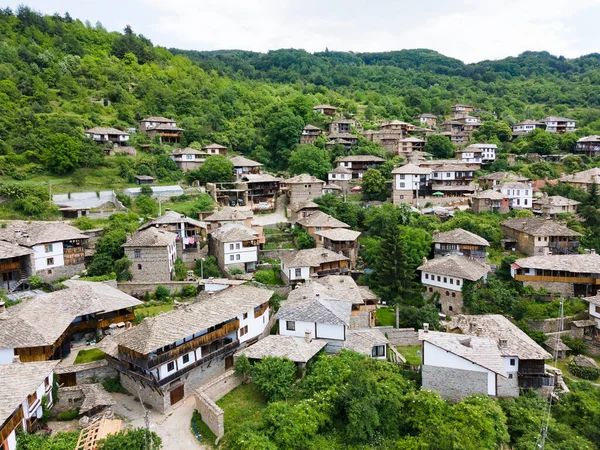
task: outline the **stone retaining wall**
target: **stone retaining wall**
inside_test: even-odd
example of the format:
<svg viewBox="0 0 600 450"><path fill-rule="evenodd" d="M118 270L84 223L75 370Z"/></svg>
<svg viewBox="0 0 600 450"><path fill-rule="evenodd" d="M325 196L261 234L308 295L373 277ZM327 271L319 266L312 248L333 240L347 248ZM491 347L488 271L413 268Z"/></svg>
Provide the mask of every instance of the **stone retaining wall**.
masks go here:
<svg viewBox="0 0 600 450"><path fill-rule="evenodd" d="M171 295L176 291L181 291L183 287L188 285L195 286L199 285L197 281L173 281L171 282L158 282L154 283L150 282L118 282L118 289L128 294L138 298L143 298L147 292L153 294L157 287L161 285L169 288Z"/></svg>
<svg viewBox="0 0 600 450"><path fill-rule="evenodd" d="M196 390L196 405L197 409L201 415L202 419L219 439L224 435L224 412L215 402L228 393L242 384L242 378L236 376L234 370L229 370L222 375L202 386Z"/></svg>
<svg viewBox="0 0 600 450"><path fill-rule="evenodd" d="M418 332L413 328L398 328L398 329L388 326L381 326L375 328L386 335L389 341L390 345L397 346L411 346L420 345L418 338Z"/></svg>
<svg viewBox="0 0 600 450"><path fill-rule="evenodd" d="M545 333L550 333L559 331L560 327L560 318L549 318L551 319L540 320L538 321L526 319L526 322L531 326L533 330L538 331ZM564 328L565 330L570 328L570 323L575 320L575 316L565 316L564 319Z"/></svg>
<svg viewBox="0 0 600 450"><path fill-rule="evenodd" d="M274 250L260 250L259 252L263 259L264 258L281 260L282 256L287 255L294 254L299 251L295 249L278 249Z"/></svg>
<svg viewBox="0 0 600 450"><path fill-rule="evenodd" d="M466 397L476 394L487 395L488 376L486 372L480 372L440 367L426 365L422 367L422 388L438 392L444 400L459 401Z"/></svg>
<svg viewBox="0 0 600 450"><path fill-rule="evenodd" d="M56 375L60 376L61 375L69 373L76 373L76 385L96 383L105 379L116 377L118 373L115 369L108 365L106 360L87 363L64 367L58 367L55 371Z"/></svg>

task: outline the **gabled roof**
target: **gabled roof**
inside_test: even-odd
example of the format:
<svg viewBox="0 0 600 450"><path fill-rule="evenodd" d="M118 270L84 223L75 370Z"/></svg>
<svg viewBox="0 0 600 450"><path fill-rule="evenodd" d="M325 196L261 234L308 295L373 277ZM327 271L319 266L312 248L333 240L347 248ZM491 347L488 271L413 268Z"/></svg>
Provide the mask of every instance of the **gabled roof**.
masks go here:
<svg viewBox="0 0 600 450"><path fill-rule="evenodd" d="M496 172L479 177L479 179L486 180L496 181L500 181L508 178L513 179L516 181L527 181L528 178L509 172Z"/></svg>
<svg viewBox="0 0 600 450"><path fill-rule="evenodd" d="M310 124L309 124L304 127L304 130L319 131L320 131L320 128Z"/></svg>
<svg viewBox="0 0 600 450"><path fill-rule="evenodd" d="M526 217L524 218L517 218L509 219L500 223L500 225L511 229L517 231L523 232L530 235L537 236L559 236L578 237L583 235L575 231L571 230L562 223L546 219L533 217Z"/></svg>
<svg viewBox="0 0 600 450"><path fill-rule="evenodd" d="M306 249L298 251L295 255L286 255L282 257L282 262L289 267L317 267L325 263L350 260L343 255L324 248L314 248L312 249Z"/></svg>
<svg viewBox="0 0 600 450"><path fill-rule="evenodd" d="M311 213L305 217L298 218L297 223L304 227L313 227L346 228L350 228L349 225L321 211L316 211Z"/></svg>
<svg viewBox="0 0 600 450"><path fill-rule="evenodd" d="M600 274L600 255L596 254L574 254L572 255L556 255L536 256L518 259L512 264L518 268L522 268L546 270L563 271L573 273L587 273Z"/></svg>
<svg viewBox="0 0 600 450"><path fill-rule="evenodd" d="M0 364L0 400L0 426L4 423L27 398L30 395L35 393L37 389L58 365L59 361L45 361L43 362L16 363L8 364Z"/></svg>
<svg viewBox="0 0 600 450"><path fill-rule="evenodd" d="M314 232L318 235L330 240L335 241L355 241L359 237L361 233L357 231L352 230L343 228L335 228L331 229Z"/></svg>
<svg viewBox="0 0 600 450"><path fill-rule="evenodd" d="M513 126L532 125L545 125L545 123L541 121L531 120L526 120L519 122Z"/></svg>
<svg viewBox="0 0 600 450"><path fill-rule="evenodd" d="M209 156L209 154L189 147L188 147L181 149L177 148L172 151L169 155L171 156L182 155L194 155L205 156Z"/></svg>
<svg viewBox="0 0 600 450"><path fill-rule="evenodd" d="M371 357L373 347L377 345L387 345L389 342L385 335L379 330L372 328L352 328L347 331L346 338L344 342L344 348Z"/></svg>
<svg viewBox="0 0 600 450"><path fill-rule="evenodd" d="M167 131L184 131L183 129L174 125L165 123L160 124L148 129L162 131L160 130Z"/></svg>
<svg viewBox="0 0 600 450"><path fill-rule="evenodd" d="M449 255L427 261L416 269L437 275L441 275L455 277L472 281L477 281L487 274L490 270L490 266L477 260L459 255Z"/></svg>
<svg viewBox="0 0 600 450"><path fill-rule="evenodd" d="M103 314L143 304L138 300L105 283L98 283L83 281L68 280L64 282L67 289L39 295L8 308L4 314L0 316L0 348L21 348L47 346L54 344L70 325L74 319L85 315L99 313Z"/></svg>
<svg viewBox="0 0 600 450"><path fill-rule="evenodd" d="M315 183L320 183L324 185L326 183L325 182L311 175L307 174L303 174L284 180L283 181L288 184L294 184Z"/></svg>
<svg viewBox="0 0 600 450"><path fill-rule="evenodd" d="M476 143L470 145L466 148L473 147L478 149L491 148L496 149L498 148L496 144L482 143Z"/></svg>
<svg viewBox="0 0 600 450"><path fill-rule="evenodd" d="M239 351L238 355L245 355L250 359L262 359L266 357L272 357L285 358L297 363L306 363L327 345L327 340L313 339L309 342L303 337L276 335L269 335L243 350Z"/></svg>
<svg viewBox="0 0 600 450"><path fill-rule="evenodd" d="M545 123L552 122L575 122L575 120L573 119L557 116L551 116L541 120Z"/></svg>
<svg viewBox="0 0 600 450"><path fill-rule="evenodd" d="M339 166L329 171L328 173L333 174L352 174L352 172L351 170L346 168L343 166Z"/></svg>
<svg viewBox="0 0 600 450"><path fill-rule="evenodd" d="M216 211L211 215L205 218L204 217L204 221L209 222L237 221L242 221L249 218L253 218L253 212L250 210L240 210L235 208L229 207L224 207L222 210Z"/></svg>
<svg viewBox="0 0 600 450"><path fill-rule="evenodd" d="M340 162L377 162L381 163L385 162L385 159L372 155L351 155L344 157L337 160L338 164Z"/></svg>
<svg viewBox="0 0 600 450"><path fill-rule="evenodd" d="M559 196L547 196L549 197L544 197L534 200L534 204L535 203L545 206L575 206L580 204L580 202L565 197Z"/></svg>
<svg viewBox="0 0 600 450"><path fill-rule="evenodd" d="M105 338L141 354L145 355L190 336L234 319L256 307L268 302L274 291L244 285L227 288L217 292L213 295L183 308L166 312L154 317L144 319L142 323L119 334L109 338Z"/></svg>
<svg viewBox="0 0 600 450"><path fill-rule="evenodd" d="M297 298L300 295L304 295L305 289L309 286L316 292L320 292L333 298L343 299L359 305L364 304L368 301L377 301L378 297L365 286L358 286L352 277L348 275L331 275L322 277L309 281L298 289L289 294L291 299Z"/></svg>
<svg viewBox="0 0 600 450"><path fill-rule="evenodd" d="M230 242L248 241L257 240L259 233L243 225L235 223L228 223L219 228L214 232L213 236L217 241L225 243Z"/></svg>
<svg viewBox="0 0 600 450"><path fill-rule="evenodd" d="M95 127L85 130L85 133L94 134L98 134L119 135L124 135L129 136L129 133L110 127Z"/></svg>
<svg viewBox="0 0 600 450"><path fill-rule="evenodd" d="M321 105L317 105L312 108L313 110L320 109L331 109L336 110L337 108L333 106L326 104L319 104Z"/></svg>
<svg viewBox="0 0 600 450"><path fill-rule="evenodd" d="M483 190L485 191L480 191L475 194L473 198L480 199L501 200L510 198L506 195L501 193L501 192L493 190Z"/></svg>
<svg viewBox="0 0 600 450"><path fill-rule="evenodd" d="M422 139L417 137L412 136L400 140L399 142L405 143L406 142L420 143L424 143L426 141Z"/></svg>
<svg viewBox="0 0 600 450"><path fill-rule="evenodd" d="M305 209L318 209L319 205L310 199L309 201L302 202L298 203L295 203L291 205L291 209L293 212L297 212L302 210Z"/></svg>
<svg viewBox="0 0 600 450"><path fill-rule="evenodd" d="M580 138L577 142L583 142L581 143L590 142L600 143L600 136L596 135L591 135L593 136L588 136Z"/></svg>
<svg viewBox="0 0 600 450"><path fill-rule="evenodd" d="M259 167L263 166L263 164L245 157L240 155L228 159L233 163L234 167Z"/></svg>
<svg viewBox="0 0 600 450"><path fill-rule="evenodd" d="M437 118L437 116L433 114L427 113L423 113L418 116L418 117L423 118Z"/></svg>
<svg viewBox="0 0 600 450"><path fill-rule="evenodd" d="M600 168L594 168L579 172L569 175L565 175L560 178L560 181L564 182L583 183L590 184L594 182L597 184L600 184Z"/></svg>
<svg viewBox="0 0 600 450"><path fill-rule="evenodd" d="M241 181L243 181L252 184L250 183L280 182L284 180L280 177L276 177L270 174L265 173L255 174L249 173L241 175Z"/></svg>
<svg viewBox="0 0 600 450"><path fill-rule="evenodd" d="M143 122L154 122L171 123L175 123L175 120L163 117L157 116L153 116L140 120Z"/></svg>
<svg viewBox="0 0 600 450"><path fill-rule="evenodd" d="M23 256L34 254L34 252L32 249L15 244L4 241L0 241L0 259L4 259Z"/></svg>
<svg viewBox="0 0 600 450"><path fill-rule="evenodd" d="M450 322L446 324L448 330L455 332L460 332L466 335L483 337L493 339L497 344L501 354L504 356L515 356L522 360L541 360L550 359L552 356L534 341L524 332L502 315L494 314L486 315L459 315L453 316Z"/></svg>
<svg viewBox="0 0 600 450"><path fill-rule="evenodd" d="M3 222L0 228L0 240L18 244L27 247L31 247L35 245L49 243L71 240L79 240L88 239L88 236L84 235L76 228L70 225L66 222L44 222L22 221L21 220Z"/></svg>
<svg viewBox="0 0 600 450"><path fill-rule="evenodd" d="M434 231L432 242L437 243L463 244L464 245L489 246L489 242L485 239L473 233L461 228L457 228L447 232L442 232Z"/></svg>
<svg viewBox="0 0 600 450"><path fill-rule="evenodd" d="M289 320L301 322L322 323L334 325L349 325L352 303L346 300L333 298L319 292L312 294L308 294L294 300L288 298L288 300L283 302L276 316L277 319Z"/></svg>
<svg viewBox="0 0 600 450"><path fill-rule="evenodd" d="M154 227L150 227L136 232L128 238L126 242L121 246L125 248L134 247L165 247L174 244L177 238L176 234L166 230Z"/></svg>
<svg viewBox="0 0 600 450"><path fill-rule="evenodd" d="M496 342L489 338L473 336L466 336L460 334L419 330L419 339L437 347L502 376L507 377L504 366L504 360Z"/></svg>
<svg viewBox="0 0 600 450"><path fill-rule="evenodd" d="M422 167L409 163L402 166L395 168L392 172L392 174L404 174L425 175L429 175L432 173L432 169Z"/></svg>
<svg viewBox="0 0 600 450"><path fill-rule="evenodd" d="M212 143L202 147L202 149L226 149L228 148L224 146L216 143Z"/></svg>
<svg viewBox="0 0 600 450"><path fill-rule="evenodd" d="M151 220L139 228L138 231L151 227L159 225L167 225L185 223L197 227L206 228L204 223L188 217L183 214L179 213L175 211L168 211L159 217Z"/></svg>
<svg viewBox="0 0 600 450"><path fill-rule="evenodd" d="M515 181L504 181L506 182L502 182L495 187L498 189L531 189L532 187L531 185L523 182Z"/></svg>

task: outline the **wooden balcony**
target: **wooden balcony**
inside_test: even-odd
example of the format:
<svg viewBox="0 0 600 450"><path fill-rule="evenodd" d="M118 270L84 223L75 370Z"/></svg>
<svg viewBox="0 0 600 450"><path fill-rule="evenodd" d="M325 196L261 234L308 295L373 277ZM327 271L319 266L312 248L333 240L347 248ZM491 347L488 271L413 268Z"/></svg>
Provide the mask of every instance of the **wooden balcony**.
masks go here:
<svg viewBox="0 0 600 450"><path fill-rule="evenodd" d="M19 261L15 262L0 263L0 272L5 272L17 270L21 270L21 266Z"/></svg>
<svg viewBox="0 0 600 450"><path fill-rule="evenodd" d="M516 274L515 279L519 281L551 282L564 283L589 284L600 284L600 279L596 278L586 277L577 277L555 276L529 275L520 274Z"/></svg>
<svg viewBox="0 0 600 450"><path fill-rule="evenodd" d="M257 318L261 316L269 307L269 302L266 302L257 310L254 311L254 318Z"/></svg>
<svg viewBox="0 0 600 450"><path fill-rule="evenodd" d="M70 325L69 330L72 333L80 331L87 329L102 329L107 328L111 325L116 323L134 321L135 319L135 312L129 312L125 315L121 315L111 318L101 318L85 321L75 323Z"/></svg>
<svg viewBox="0 0 600 450"><path fill-rule="evenodd" d="M12 415L0 430L0 447L7 440L9 435L16 429L20 426L24 417L22 407L19 407L17 411Z"/></svg>

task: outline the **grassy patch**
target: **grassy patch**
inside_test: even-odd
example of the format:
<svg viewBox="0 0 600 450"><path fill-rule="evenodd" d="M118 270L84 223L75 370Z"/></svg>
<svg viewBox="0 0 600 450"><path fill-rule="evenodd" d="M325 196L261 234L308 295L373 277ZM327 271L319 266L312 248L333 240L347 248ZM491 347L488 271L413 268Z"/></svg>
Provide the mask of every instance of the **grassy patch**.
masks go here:
<svg viewBox="0 0 600 450"><path fill-rule="evenodd" d="M87 350L81 350L79 351L75 360L74 365L82 364L96 361L101 360L105 358L105 353L101 350L96 348L92 348Z"/></svg>
<svg viewBox="0 0 600 450"><path fill-rule="evenodd" d="M346 197L346 200L349 202L360 202L362 199L362 193L358 192L360 193L348 193Z"/></svg>
<svg viewBox="0 0 600 450"><path fill-rule="evenodd" d="M405 358L407 363L413 365L421 365L421 355L419 354L421 350L421 346L397 346L396 349Z"/></svg>
<svg viewBox="0 0 600 450"><path fill-rule="evenodd" d="M148 306L136 308L134 312L137 318L137 316L149 317L153 317L157 315L162 312L166 312L171 310L174 308L174 304L170 303L167 303L162 305Z"/></svg>
<svg viewBox="0 0 600 450"><path fill-rule="evenodd" d="M282 232L277 228L263 228L263 234L267 236L270 235L277 234L281 234Z"/></svg>
<svg viewBox="0 0 600 450"><path fill-rule="evenodd" d="M197 432L200 436L200 442L213 448L216 448L214 444L217 438L215 434L211 431L207 424L203 421L200 413L195 409L191 421L191 430L195 437Z"/></svg>
<svg viewBox="0 0 600 450"><path fill-rule="evenodd" d="M395 326L395 312L393 308L385 307L381 307L376 310L376 316L377 320L381 326Z"/></svg>
<svg viewBox="0 0 600 450"><path fill-rule="evenodd" d="M281 285L285 284L281 280L279 274L279 270L275 269L276 270L259 270L255 272L254 276L256 281L264 284L271 285Z"/></svg>
<svg viewBox="0 0 600 450"><path fill-rule="evenodd" d="M235 389L216 402L224 410L225 431L243 423L249 421L256 423L260 416L261 412L267 405L266 399L255 384L246 384Z"/></svg>

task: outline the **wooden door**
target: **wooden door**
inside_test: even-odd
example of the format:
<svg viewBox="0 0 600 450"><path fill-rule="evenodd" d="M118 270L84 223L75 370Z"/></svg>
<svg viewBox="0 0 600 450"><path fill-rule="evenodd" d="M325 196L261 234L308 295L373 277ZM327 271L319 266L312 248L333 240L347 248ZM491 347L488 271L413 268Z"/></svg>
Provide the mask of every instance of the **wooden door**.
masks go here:
<svg viewBox="0 0 600 450"><path fill-rule="evenodd" d="M60 374L59 377L59 382L58 380L59 385L63 387L67 387L76 386L77 382L76 381L76 373L67 373L63 374Z"/></svg>
<svg viewBox="0 0 600 450"><path fill-rule="evenodd" d="M233 355L232 355L225 358L225 369L227 370L233 367L234 361Z"/></svg>
<svg viewBox="0 0 600 450"><path fill-rule="evenodd" d="M183 400L184 396L184 386L182 383L181 385L177 387L170 391L170 401L171 405L174 405L180 401Z"/></svg>

